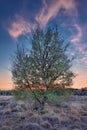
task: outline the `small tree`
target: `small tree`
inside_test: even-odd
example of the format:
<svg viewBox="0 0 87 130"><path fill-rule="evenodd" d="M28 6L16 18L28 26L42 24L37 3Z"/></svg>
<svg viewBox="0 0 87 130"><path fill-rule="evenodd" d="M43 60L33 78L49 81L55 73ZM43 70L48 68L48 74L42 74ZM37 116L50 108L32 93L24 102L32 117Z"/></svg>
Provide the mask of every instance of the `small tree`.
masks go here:
<svg viewBox="0 0 87 130"><path fill-rule="evenodd" d="M44 88L45 90L54 89L54 88L56 81L59 86L57 87L64 87L72 85L72 79L74 78L74 74L70 69L72 65L72 59L69 59L67 55L66 56L66 52L68 45L64 46L64 44L63 40L60 39L57 27L53 28L49 28L45 31L39 29L39 28L35 30L32 34L32 41L31 39L32 46L31 50L28 54L24 48L25 47L17 47L17 51L15 57L13 61L12 69L13 79L15 86L16 89L20 89L25 90L30 89L39 103L41 104L43 103L44 105L46 97L44 95L44 90L40 100L33 89L38 89L36 88L42 89Z"/></svg>

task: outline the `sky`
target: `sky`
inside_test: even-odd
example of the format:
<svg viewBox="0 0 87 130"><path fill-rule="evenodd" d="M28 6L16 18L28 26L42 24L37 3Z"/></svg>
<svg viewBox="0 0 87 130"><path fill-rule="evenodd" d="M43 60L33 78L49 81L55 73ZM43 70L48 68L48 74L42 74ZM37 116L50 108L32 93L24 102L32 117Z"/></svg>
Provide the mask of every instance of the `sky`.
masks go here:
<svg viewBox="0 0 87 130"><path fill-rule="evenodd" d="M10 70L11 68L11 56L13 55L17 45L22 43L29 47L30 47L29 43L24 39L24 37L29 35L33 32L31 31L36 28L38 22L39 22L42 29L46 28L48 26L52 26L55 24L57 24L61 35L66 43L70 42L70 47L67 52L69 56L74 56L75 58L73 64L72 69L77 75L73 82L73 86L71 87L78 88L87 87L87 0L0 0L0 89L13 89L14 87L12 80L12 75Z"/></svg>

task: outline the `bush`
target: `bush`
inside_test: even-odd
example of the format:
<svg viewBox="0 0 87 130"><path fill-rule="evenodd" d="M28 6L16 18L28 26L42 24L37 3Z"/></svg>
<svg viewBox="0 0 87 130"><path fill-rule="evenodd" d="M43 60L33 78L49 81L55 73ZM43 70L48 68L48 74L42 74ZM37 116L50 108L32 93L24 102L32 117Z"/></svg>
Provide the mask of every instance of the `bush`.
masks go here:
<svg viewBox="0 0 87 130"><path fill-rule="evenodd" d="M47 101L46 102L52 103L56 105L59 105L71 96L72 92L70 90L64 89L58 89L56 90L49 90L45 91L41 90L34 90L36 94L39 98L40 100L44 100L42 99L41 98L43 94L44 94L44 95L47 99L46 98ZM14 91L14 95L16 100L28 100L28 99L32 101L35 101L35 107L40 105L37 103L39 102L36 102L35 98L32 93L31 91L25 91L19 90L21 91L16 90L18 91Z"/></svg>
<svg viewBox="0 0 87 130"><path fill-rule="evenodd" d="M61 103L62 103L69 98L71 94L66 90L63 91L59 90L56 90L52 91L48 91L46 94L48 100L47 101L56 105L61 105ZM58 95L58 93L59 93L59 94Z"/></svg>
<svg viewBox="0 0 87 130"><path fill-rule="evenodd" d="M33 96L31 92L30 91L18 90L16 92L15 90L13 94L16 100L28 100L26 99L32 100L33 98Z"/></svg>

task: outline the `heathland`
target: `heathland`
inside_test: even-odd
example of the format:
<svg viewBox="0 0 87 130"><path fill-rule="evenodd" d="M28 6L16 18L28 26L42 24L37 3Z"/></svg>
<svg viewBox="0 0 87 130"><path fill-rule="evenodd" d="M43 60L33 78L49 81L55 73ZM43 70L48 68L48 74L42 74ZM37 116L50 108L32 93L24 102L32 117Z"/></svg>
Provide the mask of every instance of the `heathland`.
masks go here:
<svg viewBox="0 0 87 130"><path fill-rule="evenodd" d="M50 94L49 95L49 100L45 103L45 107L44 108L40 113L35 109L34 108L34 101L30 98L28 97L27 99L23 100L18 100L13 97L13 95L11 96L0 96L0 130L87 130L87 98L86 94L85 96L72 95L63 96L65 95L60 96L56 95L56 97Z"/></svg>

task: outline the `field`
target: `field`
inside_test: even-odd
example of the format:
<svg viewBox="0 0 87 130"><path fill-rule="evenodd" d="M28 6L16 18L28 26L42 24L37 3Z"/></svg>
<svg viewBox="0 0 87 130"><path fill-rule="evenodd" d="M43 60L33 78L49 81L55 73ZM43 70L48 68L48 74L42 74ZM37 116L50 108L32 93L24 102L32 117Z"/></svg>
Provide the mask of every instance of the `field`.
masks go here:
<svg viewBox="0 0 87 130"><path fill-rule="evenodd" d="M19 100L19 101L14 100L13 96L0 96L0 130L87 130L87 96L72 96L70 97L65 101L60 104L53 104L50 102L46 103L44 109L39 115L37 111L33 110L33 102L29 100L23 101ZM59 96L58 98L60 98Z"/></svg>

